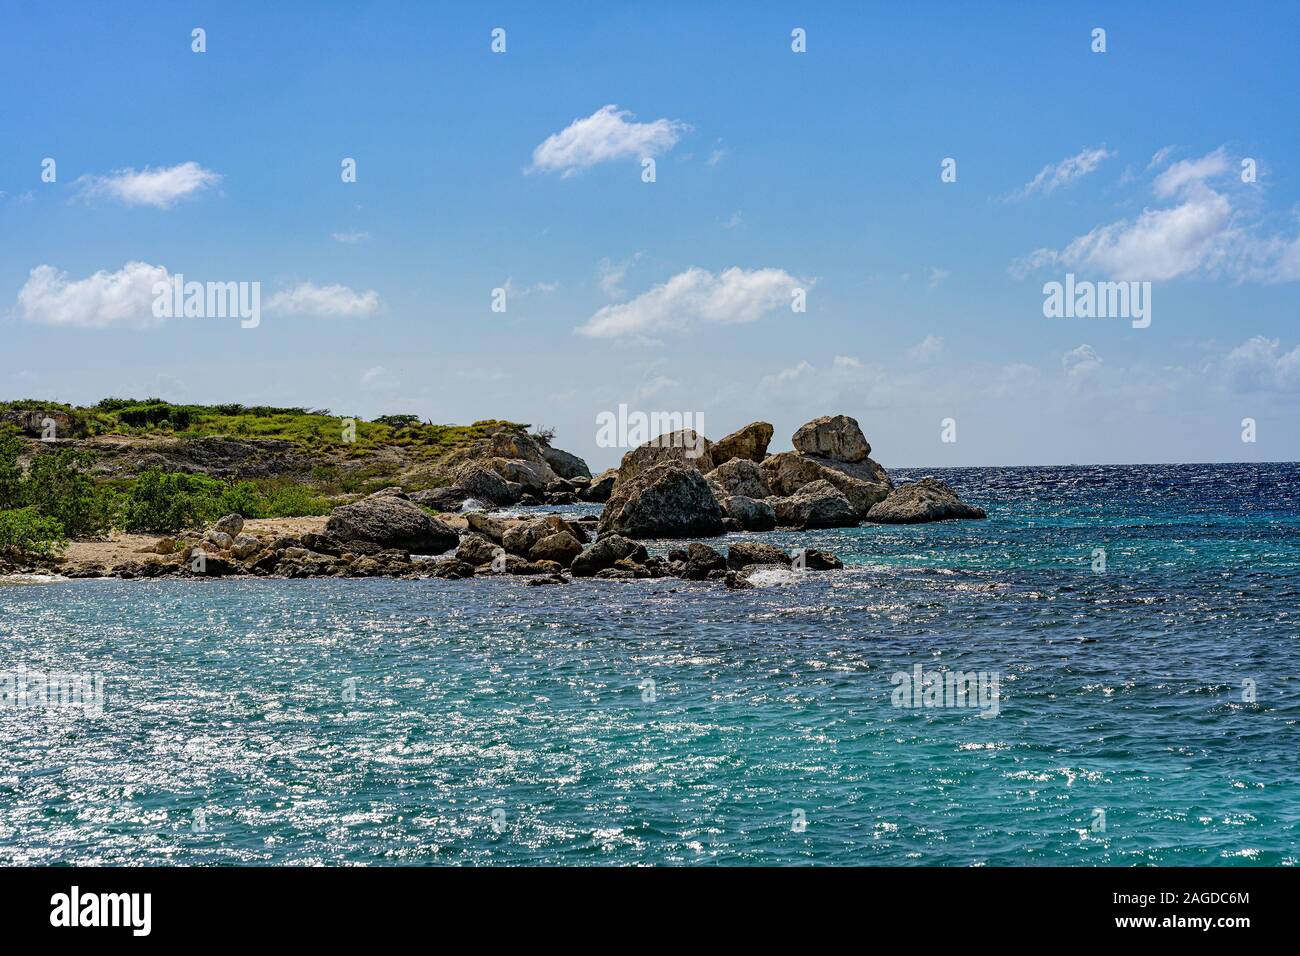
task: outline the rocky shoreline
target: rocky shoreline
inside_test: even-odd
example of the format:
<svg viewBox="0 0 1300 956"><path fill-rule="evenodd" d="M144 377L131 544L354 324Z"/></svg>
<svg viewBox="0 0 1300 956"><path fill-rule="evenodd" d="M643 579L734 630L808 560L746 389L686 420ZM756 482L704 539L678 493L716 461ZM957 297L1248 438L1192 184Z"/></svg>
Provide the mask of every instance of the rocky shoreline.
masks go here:
<svg viewBox="0 0 1300 956"><path fill-rule="evenodd" d="M983 509L963 503L945 483L930 477L896 487L884 468L870 458L871 448L855 419L840 414L816 419L795 431L792 451L768 455L773 426L757 421L714 443L688 429L664 435L626 453L618 467L592 477L584 461L519 431L502 430L487 437L454 461L451 485L410 493L395 485L339 506L326 518L298 523L311 530L261 528L232 513L201 532L158 538L124 556L48 558L0 566L0 574L52 574L70 578L112 577L127 579L251 576L284 578L375 577L461 579L489 575L518 575L532 585L566 584L577 578L628 580L669 577L722 583L730 589L745 588L754 569L773 566L823 572L843 567L839 557L812 548L787 552L747 537L719 550L699 540L660 556L648 553L644 540L721 537L729 533L850 527L863 523L905 523L987 517ZM602 514L571 519L556 514L508 516L493 512L505 506L603 504Z"/></svg>

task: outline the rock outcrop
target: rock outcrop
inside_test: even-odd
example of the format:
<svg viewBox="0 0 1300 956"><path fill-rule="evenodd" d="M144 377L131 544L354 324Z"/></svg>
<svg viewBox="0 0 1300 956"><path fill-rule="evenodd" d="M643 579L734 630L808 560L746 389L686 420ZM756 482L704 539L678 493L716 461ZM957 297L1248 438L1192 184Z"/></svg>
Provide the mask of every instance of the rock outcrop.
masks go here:
<svg viewBox="0 0 1300 956"><path fill-rule="evenodd" d="M725 496L740 495L755 499L770 497L774 493L765 479L763 468L752 460L738 458L734 458L708 472L705 477L712 484L722 488Z"/></svg>
<svg viewBox="0 0 1300 956"><path fill-rule="evenodd" d="M601 516L599 527L601 533L615 532L630 538L692 537L716 536L723 532L723 511L700 471L693 467L687 467L674 460L667 460L654 465L630 479L620 478Z"/></svg>
<svg viewBox="0 0 1300 956"><path fill-rule="evenodd" d="M626 453L619 465L614 491L617 491L618 485L633 480L655 466L667 462L674 462L703 473L711 471L715 465L710 451L711 443L703 436L688 428L660 436Z"/></svg>
<svg viewBox="0 0 1300 956"><path fill-rule="evenodd" d="M766 457L767 449L774 432L773 426L765 422L754 422L730 434L712 445L711 451L715 467L736 459L760 463Z"/></svg>
<svg viewBox="0 0 1300 956"><path fill-rule="evenodd" d="M857 462L866 459L872 451L856 419L843 415L819 417L800 427L793 436L792 443L796 451L805 454L831 458L846 462Z"/></svg>
<svg viewBox="0 0 1300 956"><path fill-rule="evenodd" d="M593 576L604 570L612 568L618 561L630 558L638 563L643 562L648 556L645 547L618 534L611 534L600 539L572 560L570 567L571 573L575 576Z"/></svg>
<svg viewBox="0 0 1300 956"><path fill-rule="evenodd" d="M916 523L954 519L982 519L988 516L983 508L969 505L961 501L950 486L938 479L928 476L919 480L896 488L886 499L872 507L866 515L867 521L879 523Z"/></svg>
<svg viewBox="0 0 1300 956"><path fill-rule="evenodd" d="M416 554L433 555L440 554L458 545L458 537L452 529L412 502L392 495L376 495L334 509L325 525L327 533L345 542L356 541L373 542L384 547L402 549Z"/></svg>
<svg viewBox="0 0 1300 956"><path fill-rule="evenodd" d="M736 521L741 530L759 532L772 531L776 526L776 516L772 505L764 500L758 500L742 495L735 495L722 498L721 503L726 517Z"/></svg>

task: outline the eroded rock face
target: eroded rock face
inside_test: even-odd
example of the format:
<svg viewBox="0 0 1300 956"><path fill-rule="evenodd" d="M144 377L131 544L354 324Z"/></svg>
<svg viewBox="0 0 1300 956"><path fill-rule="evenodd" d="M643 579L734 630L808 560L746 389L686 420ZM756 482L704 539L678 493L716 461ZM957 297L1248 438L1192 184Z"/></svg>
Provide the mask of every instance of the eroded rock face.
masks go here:
<svg viewBox="0 0 1300 956"><path fill-rule="evenodd" d="M479 462L472 462L463 466L456 472L455 479L456 486L466 491L469 496L483 502L494 504L511 504L518 500L521 490L517 484L513 489L505 478L492 469Z"/></svg>
<svg viewBox="0 0 1300 956"><path fill-rule="evenodd" d="M754 422L728 435L714 444L711 450L715 466L720 466L731 460L739 459L757 463L764 460L774 429L771 424L764 422Z"/></svg>
<svg viewBox="0 0 1300 956"><path fill-rule="evenodd" d="M869 456L871 449L856 419L843 415L819 417L800 427L793 436L792 443L796 450L805 454L822 456L848 462L862 461Z"/></svg>
<svg viewBox="0 0 1300 956"><path fill-rule="evenodd" d="M389 495L369 497L334 509L326 523L326 533L343 541L370 541L387 548L396 548L423 555L440 554L458 545L458 537L452 529L417 505L405 499Z"/></svg>
<svg viewBox="0 0 1300 956"><path fill-rule="evenodd" d="M652 467L630 480L620 479L601 516L599 527L601 532L615 532L631 538L688 537L716 536L723 532L723 511L702 474L693 467L684 467L676 461L665 461Z"/></svg>
<svg viewBox="0 0 1300 956"><path fill-rule="evenodd" d="M765 480L763 469L754 461L742 458L733 458L707 473L705 477L712 484L721 487L724 497L739 495L755 499L762 499L772 495L773 491Z"/></svg>
<svg viewBox="0 0 1300 956"><path fill-rule="evenodd" d="M820 480L801 487L795 495L770 499L768 503L772 505L776 515L778 526L799 529L850 527L859 524L860 517L847 498L829 481Z"/></svg>
<svg viewBox="0 0 1300 956"><path fill-rule="evenodd" d="M915 523L953 519L982 519L988 516L983 508L969 505L961 501L950 486L938 479L928 476L917 481L898 487L883 501L872 507L866 516L868 521L880 523Z"/></svg>
<svg viewBox="0 0 1300 956"><path fill-rule="evenodd" d="M608 501L618 477L618 469L609 469L592 479L590 485L579 494L583 500L593 503L604 503Z"/></svg>
<svg viewBox="0 0 1300 956"><path fill-rule="evenodd" d="M485 464L508 482L521 485L529 494L544 495L548 486L559 478L546 462L535 462L523 459L491 458Z"/></svg>

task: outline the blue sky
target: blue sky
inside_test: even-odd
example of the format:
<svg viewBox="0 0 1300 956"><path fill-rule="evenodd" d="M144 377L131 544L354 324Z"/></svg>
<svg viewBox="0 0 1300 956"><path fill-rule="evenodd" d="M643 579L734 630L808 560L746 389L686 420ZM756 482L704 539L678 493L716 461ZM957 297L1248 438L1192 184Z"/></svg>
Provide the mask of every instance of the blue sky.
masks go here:
<svg viewBox="0 0 1300 956"><path fill-rule="evenodd" d="M9 4L4 6L0 148L0 396L91 402L107 395L326 407L347 415L409 412L446 423L498 416L558 428L557 443L603 468L623 453L596 445L596 415L618 409L693 413L713 438L756 418L776 424L776 451L807 418L840 412L857 417L885 466L1035 463L1300 459L1300 108L1300 6L1182 2L1141 4L494 4ZM152 320L146 279L180 273L188 280L261 282L264 316L255 330L221 318ZM1042 285L1069 274L1091 281L1151 281L1151 325L1140 329L1121 318L1045 318ZM357 160L357 182L340 181L344 157ZM642 156L654 156L656 181L642 182ZM506 29L506 53L489 49L495 27ZM191 52L193 28L206 30L206 53ZM1106 29L1106 52L1091 52L1093 28ZM791 51L793 28L806 30L807 52ZM806 290L806 312L790 310L792 289ZM495 288L507 288L505 313L490 309ZM1240 440L1245 417L1256 420L1257 441ZM946 157L956 159L956 182L940 181ZM956 442L941 441L943 419L956 420ZM1255 182L1241 182L1241 160L1255 161ZM44 158L56 160L56 181L41 181Z"/></svg>

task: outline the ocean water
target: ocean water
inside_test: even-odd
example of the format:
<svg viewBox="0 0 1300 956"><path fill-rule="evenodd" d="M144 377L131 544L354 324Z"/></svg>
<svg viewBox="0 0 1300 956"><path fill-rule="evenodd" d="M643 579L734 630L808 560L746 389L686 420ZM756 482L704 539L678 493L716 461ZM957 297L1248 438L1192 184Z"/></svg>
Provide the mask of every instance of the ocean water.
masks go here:
<svg viewBox="0 0 1300 956"><path fill-rule="evenodd" d="M0 668L102 674L103 711L32 707L0 709L0 864L540 864L1293 865L1300 856L1300 487L1297 465L956 469L941 475L990 512L989 521L764 535L763 541L832 549L847 563L844 572L763 574L761 587L742 592L673 579L528 588L521 580L86 581L0 585ZM972 707L896 707L892 676L923 670L998 677L997 715ZM1105 571L1094 570L1094 550L1105 549Z"/></svg>

